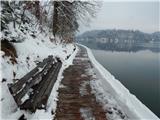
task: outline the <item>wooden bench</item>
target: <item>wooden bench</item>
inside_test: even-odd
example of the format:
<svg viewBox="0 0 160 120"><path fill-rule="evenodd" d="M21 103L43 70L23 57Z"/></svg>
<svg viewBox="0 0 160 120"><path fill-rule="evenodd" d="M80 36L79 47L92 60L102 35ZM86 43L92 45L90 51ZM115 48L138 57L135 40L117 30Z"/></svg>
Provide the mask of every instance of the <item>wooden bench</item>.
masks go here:
<svg viewBox="0 0 160 120"><path fill-rule="evenodd" d="M32 112L35 112L37 108L38 109L46 109L47 101L49 97L55 82L56 82L57 77L60 69L62 65L62 63L59 58L53 59L53 56L49 56L49 57L43 60L43 62L38 63L37 66L23 77L12 84L8 84L9 90L18 106L20 109L29 110Z"/></svg>

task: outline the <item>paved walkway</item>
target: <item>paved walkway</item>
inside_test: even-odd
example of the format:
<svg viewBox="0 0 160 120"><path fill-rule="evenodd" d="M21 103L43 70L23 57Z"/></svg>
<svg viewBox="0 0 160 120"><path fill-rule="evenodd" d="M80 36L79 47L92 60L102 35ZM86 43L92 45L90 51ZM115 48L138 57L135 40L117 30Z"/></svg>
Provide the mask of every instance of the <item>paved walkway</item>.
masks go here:
<svg viewBox="0 0 160 120"><path fill-rule="evenodd" d="M57 103L57 108L56 113L55 120L106 120L106 114L102 107L99 103L96 102L96 99L93 93L91 92L90 81L94 77L91 75L87 75L86 72L88 68L89 70L92 66L88 58L88 56L85 49L81 47L75 58L72 65L64 71L63 75L64 77L61 83L62 83L59 89L59 100Z"/></svg>

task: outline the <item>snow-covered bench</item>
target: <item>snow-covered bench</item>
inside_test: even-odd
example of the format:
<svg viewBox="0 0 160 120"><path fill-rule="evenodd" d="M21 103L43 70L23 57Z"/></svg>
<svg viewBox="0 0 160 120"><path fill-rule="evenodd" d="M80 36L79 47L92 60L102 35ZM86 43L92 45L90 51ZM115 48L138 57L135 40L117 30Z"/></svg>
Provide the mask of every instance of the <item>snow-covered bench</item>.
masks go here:
<svg viewBox="0 0 160 120"><path fill-rule="evenodd" d="M53 56L49 56L49 57L43 60L43 62L38 63L36 67L23 77L16 82L12 84L8 84L9 90L11 93L15 101L20 109L30 110L31 112L35 112L37 108L38 109L45 109L46 107L47 101L58 75L60 69L62 65L62 63L59 58L53 59Z"/></svg>

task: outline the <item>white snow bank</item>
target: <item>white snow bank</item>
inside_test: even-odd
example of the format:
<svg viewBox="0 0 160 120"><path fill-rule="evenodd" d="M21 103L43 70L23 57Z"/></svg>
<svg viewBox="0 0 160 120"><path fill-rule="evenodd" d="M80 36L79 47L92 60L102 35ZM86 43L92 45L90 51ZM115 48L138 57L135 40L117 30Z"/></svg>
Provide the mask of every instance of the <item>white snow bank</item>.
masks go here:
<svg viewBox="0 0 160 120"><path fill-rule="evenodd" d="M128 118L133 120L142 119L147 120L145 119L154 120L158 120L160 119L139 100L134 95L130 93L128 89L119 82L121 81L116 80L113 75L112 75L98 62L97 61L93 55L90 49L87 47L83 45L79 45L81 46L85 48L86 48L89 58L93 65L95 70L96 75L99 75L101 84L103 86L99 86L99 88L103 89L104 95L108 96L108 93L110 93L118 105L119 106L120 106L128 117Z"/></svg>
<svg viewBox="0 0 160 120"><path fill-rule="evenodd" d="M9 57L4 57L6 58L1 57L1 59L2 67L1 65L2 74L1 78L4 78L8 81L4 82L0 82L1 91L1 97L0 106L1 110L0 114L1 120L6 119L17 119L24 114L26 119L29 120L52 120L54 116L54 113L56 109L57 93L58 95L57 90L59 86L60 82L63 77L62 74L64 70L65 69L70 65L71 65L74 58L78 50L78 48L73 52L74 45L72 44L71 44L64 46L60 44L58 45L53 44L52 42L50 46L45 46L45 43L41 43L42 42L38 41L40 43L38 45L35 44L37 40L31 41L34 39L30 39L24 43L20 43L15 45L19 56L17 60L19 64L12 65L9 61ZM33 61L40 61L49 55L51 55L60 57L63 63L59 73L58 76L57 80L55 83L50 96L48 100L47 106L47 110L38 110L34 113L32 114L29 112L21 110L18 108L13 98L8 89L7 83L12 83L13 75L13 70L16 74L15 78L20 78L36 66L35 62ZM66 61L65 58L71 54L71 56ZM26 57L30 58L28 62L26 61ZM1 52L1 55L3 55L3 52ZM36 57L39 56L38 58Z"/></svg>
<svg viewBox="0 0 160 120"><path fill-rule="evenodd" d="M72 62L74 55L77 50L74 53L73 48L74 50L75 46L74 44L63 44L59 43L51 42L50 38L55 39L60 42L59 38L54 38L52 34L46 29L46 32L41 32L37 27L37 30L34 26L32 27L29 26L29 29L36 29L37 33L35 38L34 38L30 35L30 31L26 31L25 35L17 28L16 30L14 29L9 25L9 31L12 31L12 35L18 36L20 34L25 36L25 38L23 42L13 44L17 52L18 58L16 58L17 62L17 64L12 64L10 60L10 57L3 56L5 52L1 51L0 51L1 73L0 79L1 77L0 86L1 90L0 91L1 92L0 97L0 106L1 110L0 114L1 120L4 119L18 119L23 113L29 119L42 119L46 117L47 120L49 119L53 119L53 115L51 115L51 109L43 110L38 110L35 114L31 114L24 111L19 110L13 98L8 89L7 83L12 83L15 81L12 79L19 79L34 68L35 67L37 62L42 61L42 60L50 55L53 55L53 57L60 57L63 63L62 67L59 74L62 74L63 70L69 65L73 63ZM54 108L54 96L56 95L52 95L53 97L51 101L48 106L48 108L51 106ZM69 56L71 57L67 60L65 59ZM56 91L54 87L52 91ZM58 81L60 80L60 76L59 75ZM27 99L26 95L24 99L24 100ZM2 78L3 80L5 82L2 82Z"/></svg>

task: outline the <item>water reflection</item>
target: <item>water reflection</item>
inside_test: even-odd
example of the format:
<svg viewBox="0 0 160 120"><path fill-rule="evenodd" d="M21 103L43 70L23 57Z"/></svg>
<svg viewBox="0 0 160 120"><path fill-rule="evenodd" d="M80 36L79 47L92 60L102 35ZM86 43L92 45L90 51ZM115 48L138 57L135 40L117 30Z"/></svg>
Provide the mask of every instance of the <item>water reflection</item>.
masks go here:
<svg viewBox="0 0 160 120"><path fill-rule="evenodd" d="M160 61L159 56L160 58L160 53L158 52L152 52L150 48L149 50L144 50L140 49L142 50L124 52L115 50L111 51L97 50L93 50L96 59L108 70L129 89L131 93L135 94L143 103L153 111L156 115L160 117L159 109L160 103Z"/></svg>
<svg viewBox="0 0 160 120"><path fill-rule="evenodd" d="M142 50L149 50L153 52L160 52L160 42L143 42L127 41L123 41L119 42L113 41L108 41L104 43L102 42L98 42L96 43L92 41L84 41L81 43L89 47L90 48L103 50L118 51L136 52Z"/></svg>

